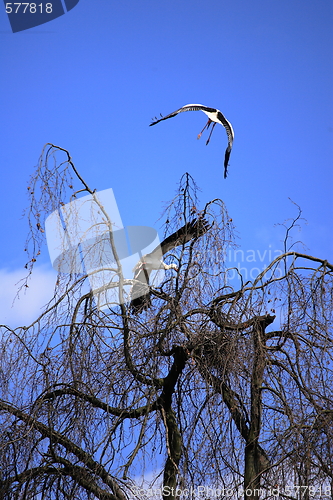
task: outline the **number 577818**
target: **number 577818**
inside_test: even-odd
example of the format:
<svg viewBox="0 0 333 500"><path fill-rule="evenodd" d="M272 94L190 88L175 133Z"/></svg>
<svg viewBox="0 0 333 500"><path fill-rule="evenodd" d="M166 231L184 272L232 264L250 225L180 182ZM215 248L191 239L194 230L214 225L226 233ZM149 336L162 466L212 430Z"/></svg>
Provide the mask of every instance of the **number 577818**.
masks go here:
<svg viewBox="0 0 333 500"><path fill-rule="evenodd" d="M15 13L38 13L36 12L44 13L42 12L51 13L52 11L52 3L47 3L43 5L43 3L38 4L34 3L6 3L6 13L8 14Z"/></svg>

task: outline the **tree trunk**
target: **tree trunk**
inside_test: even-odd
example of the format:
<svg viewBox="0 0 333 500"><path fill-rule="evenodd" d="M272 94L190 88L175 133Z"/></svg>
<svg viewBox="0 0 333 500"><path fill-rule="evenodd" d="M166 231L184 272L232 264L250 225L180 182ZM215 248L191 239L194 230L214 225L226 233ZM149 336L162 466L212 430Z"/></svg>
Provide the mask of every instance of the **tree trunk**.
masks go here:
<svg viewBox="0 0 333 500"><path fill-rule="evenodd" d="M251 422L247 440L246 439L245 458L244 485L244 500L258 500L260 497L261 474L263 470L260 458L259 443L259 439L261 427L262 405L262 387L264 370L266 365L265 358L265 340L264 338L265 328L274 321L274 317L268 316L258 318L253 328L253 338L254 356L251 383Z"/></svg>

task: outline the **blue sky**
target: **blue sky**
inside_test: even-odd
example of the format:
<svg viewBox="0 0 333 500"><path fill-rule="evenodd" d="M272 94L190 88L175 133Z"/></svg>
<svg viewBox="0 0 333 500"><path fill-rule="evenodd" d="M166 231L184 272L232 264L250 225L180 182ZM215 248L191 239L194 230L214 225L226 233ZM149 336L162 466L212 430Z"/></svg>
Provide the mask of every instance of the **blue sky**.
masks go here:
<svg viewBox="0 0 333 500"><path fill-rule="evenodd" d="M112 187L125 225L148 225L160 230L161 226L159 219L166 201L172 199L181 175L188 170L200 187L202 205L214 198L223 198L240 236L239 243L244 251L282 248L282 229L273 225L298 214L289 197L300 206L308 223L296 237L304 242L311 254L332 261L333 67L333 5L328 0L236 0L229 2L224 0L142 1L81 0L71 11L47 24L13 34L4 10L0 11L2 131L1 136L1 267L3 275L1 298L15 293L10 287L27 261L23 250L28 227L21 214L28 203L27 191L28 179L46 142L52 142L69 150L77 167L90 186L100 190ZM209 146L205 146L206 135L198 142L195 137L207 121L202 112L185 113L154 127L148 126L153 116L167 114L188 103L200 103L220 109L234 126L235 138L227 180L223 180L223 163L226 140L225 130L216 126ZM42 283L54 281L46 249L39 263L40 280L35 285L47 301Z"/></svg>

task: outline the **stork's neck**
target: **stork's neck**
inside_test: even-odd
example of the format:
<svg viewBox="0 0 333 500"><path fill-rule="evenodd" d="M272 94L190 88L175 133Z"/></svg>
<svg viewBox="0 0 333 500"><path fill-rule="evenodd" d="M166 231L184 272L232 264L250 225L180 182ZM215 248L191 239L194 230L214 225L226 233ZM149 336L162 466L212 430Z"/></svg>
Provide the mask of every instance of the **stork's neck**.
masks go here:
<svg viewBox="0 0 333 500"><path fill-rule="evenodd" d="M164 263L163 261L164 269L166 270L173 269L177 271L178 271L178 268L176 264L174 263L169 264L169 265Z"/></svg>

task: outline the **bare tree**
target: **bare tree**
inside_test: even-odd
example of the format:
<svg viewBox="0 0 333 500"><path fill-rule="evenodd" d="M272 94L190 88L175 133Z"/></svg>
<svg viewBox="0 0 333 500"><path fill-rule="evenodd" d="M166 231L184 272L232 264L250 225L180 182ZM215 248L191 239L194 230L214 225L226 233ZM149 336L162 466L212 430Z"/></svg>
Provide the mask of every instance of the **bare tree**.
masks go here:
<svg viewBox="0 0 333 500"><path fill-rule="evenodd" d="M151 307L139 314L132 314L126 287L134 282L124 277L110 217L97 195L80 176L68 152L49 143L45 148L29 187L31 199L27 214L30 230L26 248L28 256L27 270L31 273L41 251L45 235L45 217L82 193L89 194L102 214L115 259L112 269L116 278L108 283L118 293L117 300L106 309L97 308L96 294L87 285L88 275L84 273L59 273L54 296L40 316L30 325L16 328L1 326L1 376L0 499L123 499L150 497L154 487L156 496L171 499L180 497L259 498L333 498L332 409L332 265L324 259L297 252L290 242L291 233L301 214L286 226L285 249L252 282L232 279L225 258L226 250L234 245L233 224L222 201L214 199L199 210L196 185L188 174L182 177L177 194L166 210L166 232L171 232L197 217L203 217L211 223L209 231L176 249L171 256L179 271L168 271L162 283L150 287ZM145 492L138 489L139 477L145 478Z"/></svg>

